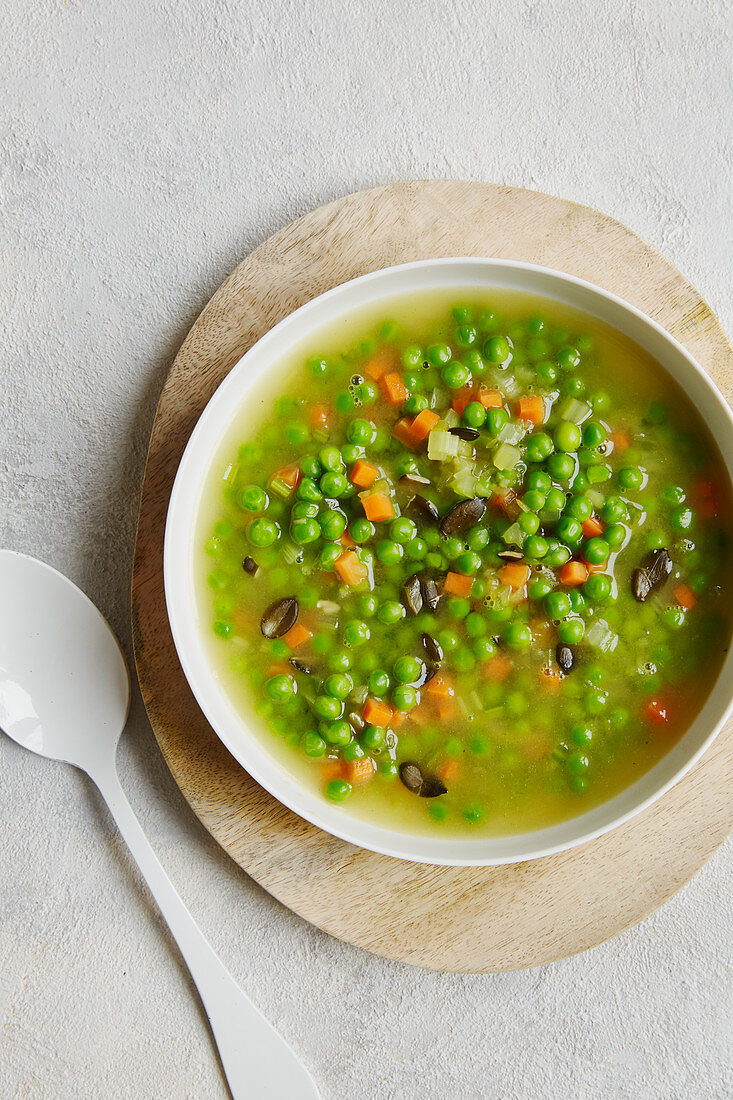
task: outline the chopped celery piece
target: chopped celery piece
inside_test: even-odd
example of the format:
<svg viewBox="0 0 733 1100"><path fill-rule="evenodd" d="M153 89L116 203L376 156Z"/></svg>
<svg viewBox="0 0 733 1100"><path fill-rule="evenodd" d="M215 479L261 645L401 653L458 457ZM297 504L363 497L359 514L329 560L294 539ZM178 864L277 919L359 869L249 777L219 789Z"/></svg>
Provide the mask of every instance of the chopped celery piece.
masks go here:
<svg viewBox="0 0 733 1100"><path fill-rule="evenodd" d="M526 534L518 523L513 523L503 534L503 541L508 545L522 546L526 536Z"/></svg>
<svg viewBox="0 0 733 1100"><path fill-rule="evenodd" d="M459 468L450 480L449 485L456 493L470 499L475 495L476 487L476 479L474 469L469 465Z"/></svg>
<svg viewBox="0 0 733 1100"><path fill-rule="evenodd" d="M432 460L445 461L451 458L456 458L459 454L459 445L462 441L456 436L443 429L436 428L431 431L428 438L428 458Z"/></svg>
<svg viewBox="0 0 733 1100"><path fill-rule="evenodd" d="M586 402L570 396L565 399L558 409L558 416L562 419L570 421L579 424L589 416L592 410L590 405Z"/></svg>
<svg viewBox="0 0 733 1100"><path fill-rule="evenodd" d="M460 423L460 418L456 411L452 408L447 410L444 420L448 428L457 427Z"/></svg>
<svg viewBox="0 0 733 1100"><path fill-rule="evenodd" d="M224 474L223 480L229 484L233 484L236 479L239 472L239 464L229 464Z"/></svg>
<svg viewBox="0 0 733 1100"><path fill-rule="evenodd" d="M510 421L501 429L496 438L501 442L505 442L511 444L517 444L523 439L526 433L524 427L519 423Z"/></svg>
<svg viewBox="0 0 733 1100"><path fill-rule="evenodd" d="M610 652L614 650L618 643L618 636L612 631L604 620L598 619L591 625L586 634L586 639L587 643L599 649L603 652Z"/></svg>
<svg viewBox="0 0 733 1100"><path fill-rule="evenodd" d="M518 465L521 459L521 453L518 447L508 443L501 443L497 449L493 457L494 464L498 469L507 470L512 470Z"/></svg>

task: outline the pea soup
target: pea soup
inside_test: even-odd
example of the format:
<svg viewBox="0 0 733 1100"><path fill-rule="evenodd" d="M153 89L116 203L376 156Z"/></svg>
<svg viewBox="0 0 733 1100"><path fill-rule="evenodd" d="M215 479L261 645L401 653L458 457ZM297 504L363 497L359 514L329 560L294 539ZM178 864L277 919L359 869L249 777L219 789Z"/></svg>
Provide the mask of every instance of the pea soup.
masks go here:
<svg viewBox="0 0 733 1100"><path fill-rule="evenodd" d="M273 370L271 382L237 415L212 467L199 513L199 614L213 664L232 703L292 774L350 813L405 830L499 835L543 827L572 817L615 795L657 762L689 727L719 673L730 635L729 547L730 487L716 446L690 401L661 367L627 337L588 316L531 295L480 292L391 299L381 312L345 318Z"/></svg>

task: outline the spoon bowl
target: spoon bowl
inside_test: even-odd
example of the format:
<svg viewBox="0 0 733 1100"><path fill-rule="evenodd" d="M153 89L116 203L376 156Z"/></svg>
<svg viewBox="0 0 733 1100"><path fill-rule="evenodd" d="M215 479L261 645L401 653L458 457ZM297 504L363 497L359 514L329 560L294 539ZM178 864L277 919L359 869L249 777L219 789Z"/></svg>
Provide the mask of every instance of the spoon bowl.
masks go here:
<svg viewBox="0 0 733 1100"><path fill-rule="evenodd" d="M71 764L85 771L97 785L151 890L187 964L206 1010L232 1096L237 1100L256 1096L265 1100L317 1100L318 1092L305 1067L237 984L215 954L182 901L150 845L122 789L116 770L116 749L128 715L130 696L129 674L122 651L108 623L87 596L55 569L24 555L0 549L0 727L18 744L41 756Z"/></svg>

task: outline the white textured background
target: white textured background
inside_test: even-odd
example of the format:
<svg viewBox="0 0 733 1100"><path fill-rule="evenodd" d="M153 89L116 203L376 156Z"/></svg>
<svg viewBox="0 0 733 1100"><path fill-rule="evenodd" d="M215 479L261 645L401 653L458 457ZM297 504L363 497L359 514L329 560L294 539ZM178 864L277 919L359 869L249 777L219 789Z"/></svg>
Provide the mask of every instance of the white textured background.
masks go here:
<svg viewBox="0 0 733 1100"><path fill-rule="evenodd" d="M109 616L130 656L128 602L134 527L147 438L163 377L188 328L215 288L245 254L293 217L352 190L403 178L461 177L533 187L596 206L624 221L660 249L693 281L731 332L733 16L728 0L591 0L445 0L6 0L0 7L0 544L41 556L82 584ZM282 908L241 873L199 826L167 773L138 700L122 755L123 782L171 875L227 964L309 1065L328 1100L520 1098L718 1098L733 1096L731 997L731 843L659 914L617 940L564 963L524 973L476 977L428 974L381 960L328 938ZM204 1018L166 931L91 785L71 770L33 758L0 738L0 1097L210 1098L226 1095Z"/></svg>

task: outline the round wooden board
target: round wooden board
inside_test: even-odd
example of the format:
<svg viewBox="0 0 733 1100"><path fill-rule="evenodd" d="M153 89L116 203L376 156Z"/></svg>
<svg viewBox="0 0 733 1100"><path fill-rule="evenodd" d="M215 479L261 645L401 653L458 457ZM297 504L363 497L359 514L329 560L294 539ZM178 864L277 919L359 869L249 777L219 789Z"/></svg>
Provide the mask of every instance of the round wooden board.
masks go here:
<svg viewBox="0 0 733 1100"><path fill-rule="evenodd" d="M724 393L732 393L733 365L729 343L709 308L683 276L628 229L597 211L539 193L478 183L432 181L395 184L348 196L309 214L276 233L242 263L215 294L194 325L175 360L162 393L152 433L140 509L132 587L134 648L142 692L157 740L181 790L204 825L245 871L287 906L329 933L376 953L419 966L448 971L486 972L535 966L588 949L634 924L658 907L697 871L724 839L733 824L733 722L729 724L695 769L658 803L625 826L572 852L528 863L495 868L446 868L412 864L364 851L332 837L297 817L260 788L227 752L203 718L179 666L168 625L163 592L162 551L166 509L179 460L193 426L214 390L243 353L280 319L317 294L368 271L420 258L471 255L532 261L580 276L629 300L675 335L710 373Z"/></svg>

